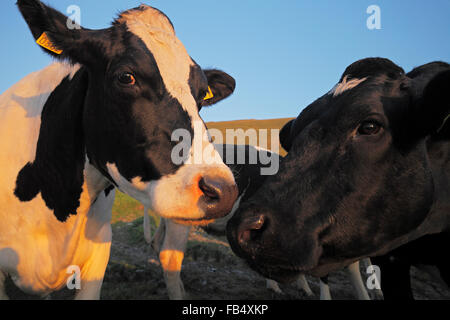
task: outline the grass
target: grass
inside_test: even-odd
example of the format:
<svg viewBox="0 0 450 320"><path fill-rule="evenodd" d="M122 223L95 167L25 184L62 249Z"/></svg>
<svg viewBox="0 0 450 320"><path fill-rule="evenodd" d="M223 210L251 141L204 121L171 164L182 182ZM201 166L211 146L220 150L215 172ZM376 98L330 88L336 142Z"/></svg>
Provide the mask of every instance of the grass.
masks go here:
<svg viewBox="0 0 450 320"><path fill-rule="evenodd" d="M126 242L133 245L137 244L144 243L143 222L144 207L139 202L128 196L118 191L116 193L116 197L112 212L112 221L113 231L117 231L118 229L122 229L126 230L125 239ZM160 222L160 217L149 210L152 233L153 235Z"/></svg>
<svg viewBox="0 0 450 320"><path fill-rule="evenodd" d="M120 222L127 223L135 220L139 218L143 217L144 209L143 205L137 201L126 195L120 192L116 192L116 197L114 205L112 212L112 223L114 224Z"/></svg>

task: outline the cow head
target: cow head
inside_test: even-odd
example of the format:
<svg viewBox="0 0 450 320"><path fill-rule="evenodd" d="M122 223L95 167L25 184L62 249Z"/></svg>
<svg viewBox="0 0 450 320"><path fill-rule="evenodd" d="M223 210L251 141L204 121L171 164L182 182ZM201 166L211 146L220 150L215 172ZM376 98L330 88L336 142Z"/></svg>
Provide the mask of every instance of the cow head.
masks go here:
<svg viewBox="0 0 450 320"><path fill-rule="evenodd" d="M67 92L51 95L47 104L52 100L55 104L74 103L60 119L54 115L59 111L44 108L36 161L27 165L19 175L16 195L27 201L41 191L47 206L53 209L57 218L64 221L69 215L76 213L77 201L68 204L58 199L64 199L65 193L80 193L85 158L101 172L112 184L164 217L190 222L221 217L230 211L237 195L235 183L232 173L223 163L208 139L205 126L199 115L200 108L217 102L229 96L235 89L235 80L225 73L217 70L202 70L188 54L184 46L176 36L172 23L162 12L145 5L124 12L113 22L111 27L103 30L89 30L81 27L67 28L74 25L66 16L36 0L18 0L18 6L36 40L44 34L51 45L44 48L45 52L61 60L67 60L81 67L76 74L66 78L61 85L67 87ZM67 180L77 182L65 191L63 187L44 190L41 180L59 178L49 176L64 170L71 173ZM183 161L174 161L174 147L179 143L171 136L175 130L183 130L190 135L189 146L181 156ZM210 156L217 161L191 161L195 151L211 150ZM57 137L68 133L72 128L73 132L68 142ZM72 122L81 121L64 128L63 124L74 113ZM53 150L58 155L56 160L47 156ZM24 191L21 185L31 185L34 180L34 186ZM73 94L73 89L77 92L76 97L66 98Z"/></svg>
<svg viewBox="0 0 450 320"><path fill-rule="evenodd" d="M408 241L408 235L425 221L436 198L435 181L428 150L430 140L444 140L448 144L450 125L442 126L450 111L450 65L441 62L431 63L417 68L408 74L388 59L371 58L358 61L348 67L336 86L301 112L298 118L288 123L280 132L281 144L289 153L281 162L278 174L269 178L254 196L244 203L228 224L228 236L233 250L266 276L281 280L305 271L320 276L365 256L375 255ZM448 164L448 151L440 156L445 158Z"/></svg>

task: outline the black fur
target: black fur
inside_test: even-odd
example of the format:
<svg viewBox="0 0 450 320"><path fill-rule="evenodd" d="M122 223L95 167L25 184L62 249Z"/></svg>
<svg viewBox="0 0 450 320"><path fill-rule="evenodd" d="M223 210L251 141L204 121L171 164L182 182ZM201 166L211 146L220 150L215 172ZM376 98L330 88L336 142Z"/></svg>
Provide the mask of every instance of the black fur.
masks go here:
<svg viewBox="0 0 450 320"><path fill-rule="evenodd" d="M104 190L105 196L108 197L110 193L114 188L113 186L110 186Z"/></svg>
<svg viewBox="0 0 450 320"><path fill-rule="evenodd" d="M288 153L292 145L291 132L292 129L295 125L295 119L294 119L285 124L281 130L280 129L279 138L281 146L285 149Z"/></svg>
<svg viewBox="0 0 450 320"><path fill-rule="evenodd" d="M387 59L381 58L370 58L357 61L349 66L345 71L341 77L340 82L347 76L351 79L353 78L360 79L366 77L376 77L381 75L385 75L391 79L399 79L405 74L404 70Z"/></svg>
<svg viewBox="0 0 450 320"><path fill-rule="evenodd" d="M411 242L392 251L385 255L371 258L371 262L379 267L381 272L381 287L383 294L385 300L411 300L414 298L411 286L411 279L410 272L411 266L427 265L436 266L443 280L450 288L450 258L442 248L447 246L450 241L450 232L445 232L440 234L428 235Z"/></svg>
<svg viewBox="0 0 450 320"><path fill-rule="evenodd" d="M214 104L224 99L234 92L236 86L236 82L232 77L225 73L221 71L217 70L205 70L204 72L206 76L209 85L214 96L214 97L203 102L203 106L209 106Z"/></svg>
<svg viewBox="0 0 450 320"><path fill-rule="evenodd" d="M260 156L271 157L272 161L276 161L276 156L273 152L260 150L248 145L224 145L222 154L221 155L224 162L231 169L238 188L238 193L241 198L241 202L253 196L264 183L268 176L261 173L262 168L270 167L270 163L263 162ZM214 223L203 227L208 233L217 236L226 236L224 225L221 220L218 225ZM226 219L231 218L228 215Z"/></svg>
<svg viewBox="0 0 450 320"><path fill-rule="evenodd" d="M222 158L227 165L231 170L234 176L239 192L239 197L245 192L242 200L248 199L261 187L268 176L261 173L262 168L270 167L270 164L263 164L261 157L263 154L268 157L274 155L274 153L270 151L263 151L247 145L224 145ZM244 147L243 157L238 157L241 153Z"/></svg>
<svg viewBox="0 0 450 320"><path fill-rule="evenodd" d="M17 180L15 194L21 201L30 201L40 192L49 209L53 209L58 220L63 221L70 215L74 215L79 205L79 200L82 189L83 179L83 172L85 161L85 152L84 135L82 127L84 100L87 88L87 73L81 69L72 80L65 78L49 97L43 109L41 121L41 126L34 163L29 163L19 172Z"/></svg>
<svg viewBox="0 0 450 320"><path fill-rule="evenodd" d="M192 94L196 99L199 111L206 106L210 106L228 97L234 92L236 84L235 79L222 71L213 69L207 69L202 71L198 65L194 65L191 69L189 82ZM208 86L209 86L214 96L210 99L206 100L204 99L208 91Z"/></svg>
<svg viewBox="0 0 450 320"><path fill-rule="evenodd" d="M431 63L408 75L388 59L370 58L355 62L344 73L348 78L367 79L354 88L337 95L326 94L304 109L297 119L288 123L280 133L281 144L290 152L281 162L278 174L269 178L253 197L242 203L239 210L228 225L228 236L233 250L248 261L251 266L265 275L280 280L286 280L302 272L322 276L362 258L382 254L428 233L440 232L450 227L450 217L444 209L449 207L450 153L449 138L442 135L448 122L437 137L436 131L450 112L450 84L448 76L449 65L441 62ZM265 216L263 228L256 230L241 230L245 220L256 215ZM359 128L368 121L376 124L380 130L371 135L362 134ZM251 234L248 241L242 241L241 233L245 231Z"/></svg>

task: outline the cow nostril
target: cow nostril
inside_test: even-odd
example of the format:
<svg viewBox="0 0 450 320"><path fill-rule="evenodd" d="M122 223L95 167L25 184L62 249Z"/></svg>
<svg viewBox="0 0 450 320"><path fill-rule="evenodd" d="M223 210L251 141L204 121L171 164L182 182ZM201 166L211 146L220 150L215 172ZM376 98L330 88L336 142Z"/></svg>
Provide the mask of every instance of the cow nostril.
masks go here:
<svg viewBox="0 0 450 320"><path fill-rule="evenodd" d="M206 178L201 178L198 185L200 190L201 190L206 197L211 200L219 200L220 198L220 194L221 192L219 187L207 182Z"/></svg>
<svg viewBox="0 0 450 320"><path fill-rule="evenodd" d="M263 231L263 227L265 226L266 220L265 216L261 214L261 215L256 216L248 219L244 221L241 225L240 231L238 235L238 240L240 244L245 246L249 241L252 241L256 239L259 234Z"/></svg>

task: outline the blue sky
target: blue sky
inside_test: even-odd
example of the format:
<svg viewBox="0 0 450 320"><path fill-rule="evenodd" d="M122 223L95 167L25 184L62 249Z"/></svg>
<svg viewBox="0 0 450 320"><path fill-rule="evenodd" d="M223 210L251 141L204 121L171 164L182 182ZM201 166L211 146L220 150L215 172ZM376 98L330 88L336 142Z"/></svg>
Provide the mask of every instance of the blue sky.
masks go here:
<svg viewBox="0 0 450 320"><path fill-rule="evenodd" d="M204 68L212 67L224 70L237 80L237 89L232 97L207 110L202 110L202 116L207 121L218 121L240 119L265 119L297 116L301 110L332 87L349 64L361 58L377 56L389 58L407 71L416 66L435 60L450 62L450 0L382 0L344 0L340 1L312 0L229 0L225 1L211 0L155 0L151 1L119 0L48 0L47 3L64 12L72 3L81 7L81 24L88 28L106 28L119 11L135 7L144 2L165 12L174 24L178 35L193 58ZM35 44L27 27L15 5L16 0L3 0L0 4L1 19L0 24L2 47L0 54L1 62L0 93L29 73L43 68L51 62L51 58L45 55ZM378 5L381 10L381 30L369 30L365 24L369 16L366 11L370 5Z"/></svg>

